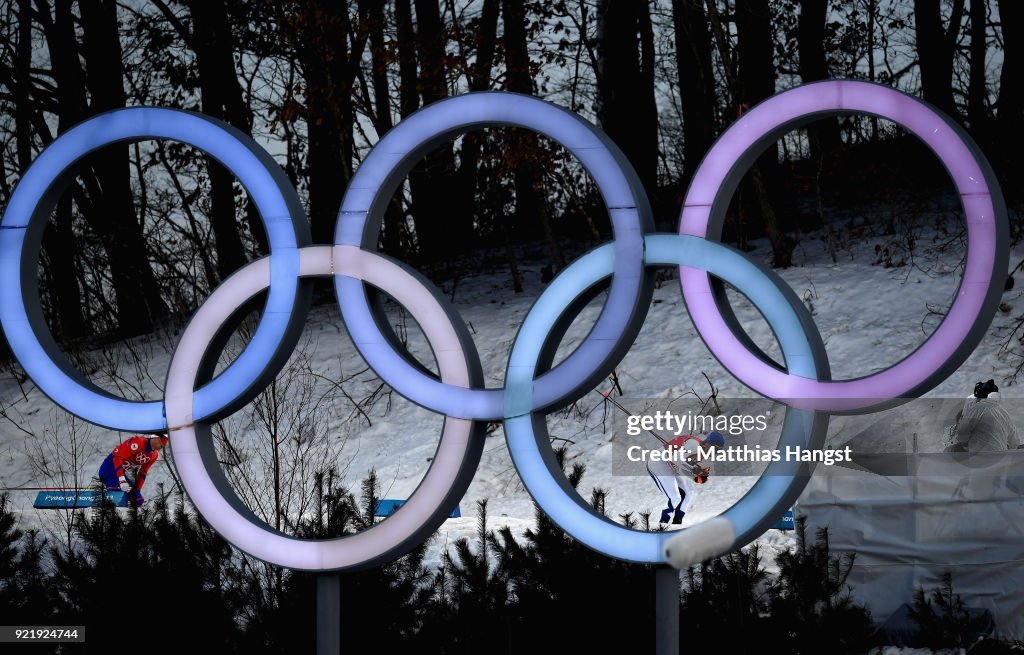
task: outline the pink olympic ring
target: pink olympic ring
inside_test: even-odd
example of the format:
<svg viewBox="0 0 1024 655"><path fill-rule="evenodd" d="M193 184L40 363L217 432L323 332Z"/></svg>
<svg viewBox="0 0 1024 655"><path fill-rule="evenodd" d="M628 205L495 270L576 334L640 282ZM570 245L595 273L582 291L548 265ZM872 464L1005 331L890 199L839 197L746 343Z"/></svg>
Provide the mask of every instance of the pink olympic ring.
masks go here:
<svg viewBox="0 0 1024 655"><path fill-rule="evenodd" d="M705 271L681 266L680 280L683 296L699 334L722 365L755 392L799 408L841 412L860 411L890 404L894 399L915 397L934 387L963 363L983 336L999 302L1008 260L1008 228L1005 208L995 177L980 150L960 126L922 101L882 85L859 81L837 80L807 84L773 96L747 112L721 135L698 169L685 198L678 233L715 239L720 236L726 206L740 178L765 147L787 132L828 114L861 113L883 117L903 126L929 146L949 172L961 198L966 217L968 248L963 279L949 312L933 334L910 355L890 367L867 376L848 380L815 380L786 373L755 348L739 330L719 283L714 285Z"/></svg>

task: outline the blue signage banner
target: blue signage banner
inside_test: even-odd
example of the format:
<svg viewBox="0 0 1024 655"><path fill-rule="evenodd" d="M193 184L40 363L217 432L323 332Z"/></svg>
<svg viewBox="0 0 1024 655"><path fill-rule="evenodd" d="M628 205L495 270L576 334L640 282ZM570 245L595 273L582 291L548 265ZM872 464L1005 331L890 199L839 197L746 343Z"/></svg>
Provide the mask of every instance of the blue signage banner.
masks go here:
<svg viewBox="0 0 1024 655"><path fill-rule="evenodd" d="M781 519L774 523L771 527L771 529L786 530L792 530L795 528L793 510L787 510Z"/></svg>
<svg viewBox="0 0 1024 655"><path fill-rule="evenodd" d="M121 490L100 492L96 490L80 489L55 489L39 491L36 497L33 507L37 509L60 509L97 507L101 505L103 496L117 507L128 507L126 494Z"/></svg>
<svg viewBox="0 0 1024 655"><path fill-rule="evenodd" d="M375 511L375 516L380 517L388 517L406 503L406 499L379 499ZM457 504L455 508L448 517L450 518L461 518L461 513L460 509Z"/></svg>

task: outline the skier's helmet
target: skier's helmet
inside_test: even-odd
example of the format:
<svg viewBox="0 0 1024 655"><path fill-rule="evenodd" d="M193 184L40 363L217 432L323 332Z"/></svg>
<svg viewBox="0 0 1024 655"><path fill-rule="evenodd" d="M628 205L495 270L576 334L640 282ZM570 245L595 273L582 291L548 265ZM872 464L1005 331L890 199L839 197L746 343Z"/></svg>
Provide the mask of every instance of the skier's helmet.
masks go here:
<svg viewBox="0 0 1024 655"><path fill-rule="evenodd" d="M990 379L985 382L978 381L974 388L974 397L978 399L984 399L988 397L990 393L998 392L999 390L993 379Z"/></svg>
<svg viewBox="0 0 1024 655"><path fill-rule="evenodd" d="M724 447L725 443L724 438L722 434L716 431L711 431L707 436L704 441L704 445L714 446L718 448Z"/></svg>

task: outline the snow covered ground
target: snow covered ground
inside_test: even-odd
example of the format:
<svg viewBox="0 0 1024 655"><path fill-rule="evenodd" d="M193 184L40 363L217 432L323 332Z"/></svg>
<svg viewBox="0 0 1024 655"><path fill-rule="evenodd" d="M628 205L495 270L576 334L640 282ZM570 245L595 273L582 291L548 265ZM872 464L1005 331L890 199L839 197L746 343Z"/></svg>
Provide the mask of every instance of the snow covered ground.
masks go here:
<svg viewBox="0 0 1024 655"><path fill-rule="evenodd" d="M959 283L964 246L962 240L933 224L914 227L897 224L896 235L881 234L881 227L845 226L831 234L837 261L833 262L824 233L803 234L795 255L796 267L777 271L811 309L828 349L834 378L858 377L886 367L914 350L939 321L933 310L946 308ZM370 469L376 469L383 498L405 498L415 489L436 447L442 417L393 395L367 410L368 425L345 399L324 415L318 431L328 430L345 484L355 490ZM627 397L671 400L693 389L703 397L708 389L703 373L718 387L723 400L753 395L718 364L702 343L686 315L675 274L656 289L650 313L636 343L616 372ZM541 268L548 262L537 259L522 263L526 292L513 294L506 271L498 267L459 279L453 295L455 305L470 328L483 362L488 386L500 386L512 341L533 300L542 291ZM66 437L67 421L30 381L20 384L8 370L0 378L0 438L0 487L60 486L61 480L41 472L40 457L54 458L53 436ZM607 514L655 512L664 501L648 477L611 475L613 424L596 393L579 400L575 410L549 416L550 434L569 440L569 463L582 460L588 467L580 489L587 498L592 487L605 489ZM461 504L462 518L447 520L432 543L430 561L437 562L444 547L460 537L473 537L476 526L476 500L488 499L489 527L508 525L518 534L533 523L533 505L513 469L500 426L488 435L479 469ZM994 378L1007 398L1024 396L1012 377L1022 350L1015 340L1009 353L1001 348L1010 329L1024 309L1020 285L1003 296L1004 304L983 342L966 363L929 395L959 398L970 393L975 381ZM312 310L303 341L317 372L333 380L353 374L366 367L347 338L333 304ZM176 337L170 329L165 337L135 340L130 346L146 358L142 367L119 366L120 388L157 400ZM751 486L753 478L720 476L701 486L685 524L702 521L725 510ZM108 451L127 436L76 423L80 444L77 467L85 483ZM756 343L777 355L768 325L741 297L735 303L738 317ZM113 390L110 361L129 358L128 344L107 349L107 354L85 353L80 359L92 362L94 380ZM11 492L24 529L54 520L32 509L33 491ZM581 314L564 341L563 354L577 345L600 311L600 297ZM258 451L256 432L244 418L227 421L232 435L245 450ZM770 531L759 538L767 565L777 550L792 547L792 534ZM369 372L346 382L352 398L361 398L379 383ZM415 326L408 329L411 351L431 367L428 348ZM174 486L166 466L158 466L148 482L149 489ZM756 242L750 257L767 261L771 250L765 242ZM909 233L916 239L912 259L896 247ZM884 267L885 247L893 260L905 259L905 266ZM1011 254L1011 266L1024 259L1024 248L1016 247ZM937 246L952 239L952 245L940 251Z"/></svg>

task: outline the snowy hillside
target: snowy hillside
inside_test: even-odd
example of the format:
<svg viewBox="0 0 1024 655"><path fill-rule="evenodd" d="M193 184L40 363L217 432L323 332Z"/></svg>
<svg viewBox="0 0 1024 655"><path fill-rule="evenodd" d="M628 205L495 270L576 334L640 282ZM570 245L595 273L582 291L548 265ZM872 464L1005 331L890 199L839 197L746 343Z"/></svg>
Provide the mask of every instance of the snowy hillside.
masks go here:
<svg viewBox="0 0 1024 655"><path fill-rule="evenodd" d="M900 225L895 236L848 227L832 235L837 260L834 264L823 233L803 234L791 269L777 271L811 309L827 346L834 378L859 377L894 363L917 347L939 320L931 311L946 308L960 281L963 244L953 235L931 226L911 230L916 240L912 256L896 251L896 242L911 229ZM376 470L384 498L406 498L416 487L435 448L442 418L393 394L358 414L351 401L339 396L336 407L323 412L314 432L327 433L344 484L355 490L370 469ZM627 398L672 399L693 390L704 397L709 389L703 373L719 388L722 401L754 395L729 375L707 351L685 313L675 273L655 290L654 303L635 346L616 371ZM664 501L649 477L611 475L614 407L603 407L598 393L582 398L574 409L549 416L549 431L569 444L570 463L582 460L588 467L580 490L586 498L592 486L605 489L607 514L654 512ZM52 435L62 437L69 428L52 403L29 382L20 385L9 370L0 379L0 405L7 420L0 423L0 487L61 486L61 479L42 470L55 467ZM541 290L540 271L546 260L523 262L525 293L512 294L506 271L496 268L458 279L453 301L473 334L489 386L500 386L512 340L531 304ZM430 549L433 562L446 544L475 532L477 499L489 499L490 528L508 524L518 533L532 524L533 505L513 469L500 427L488 434L481 464L461 505L462 518L447 520ZM1005 311L999 312L984 341L963 367L929 395L955 397L967 395L977 380L994 378L1007 398L1024 396L1012 380L1020 356L1000 351L1010 329L1024 308L1019 287L1004 294ZM110 360L126 360L131 353L124 344L108 349L107 354L85 353L79 358L94 363L94 380L114 390L111 370L117 367L121 389L140 390L150 399L158 399L176 335L136 341L130 347L147 359L142 367L112 366ZM340 324L337 307L330 303L313 309L305 329L304 354L318 374L335 381L365 368ZM684 524L698 522L725 510L753 483L753 478L719 476L702 486ZM126 436L77 423L80 481L86 484L106 453ZM768 327L748 302L736 299L737 315L755 341L777 355ZM259 448L251 420L238 416L224 423L241 450L256 456ZM34 492L13 491L12 504L21 511L22 528L46 524L53 519L30 508ZM600 309L600 297L576 320L562 348L564 355L586 333ZM364 372L345 382L351 399L360 400L380 384L371 373ZM761 538L766 556L793 543L789 534L771 531ZM155 468L147 485L151 497L160 485L174 486L165 464ZM412 352L432 367L425 343L415 327L408 334ZM767 244L760 241L749 256L766 260L771 254ZM1011 252L1011 266L1024 258L1024 247ZM888 259L905 265L886 268L884 248L890 248ZM938 246L952 239L953 244L938 252Z"/></svg>

